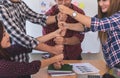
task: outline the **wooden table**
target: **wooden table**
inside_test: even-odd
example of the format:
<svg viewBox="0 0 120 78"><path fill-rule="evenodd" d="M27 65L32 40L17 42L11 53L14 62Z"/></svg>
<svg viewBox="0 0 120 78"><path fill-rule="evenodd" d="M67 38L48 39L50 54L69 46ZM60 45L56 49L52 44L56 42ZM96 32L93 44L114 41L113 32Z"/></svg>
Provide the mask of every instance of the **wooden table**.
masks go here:
<svg viewBox="0 0 120 78"><path fill-rule="evenodd" d="M82 61L78 60L64 60L64 63L89 63L93 65L100 70L99 74L103 75L106 71L107 72L108 69L105 62L102 60L80 60ZM43 68L39 70L39 72L33 75L32 74L32 78L77 78L77 75L67 76L61 76L57 77L56 75L56 77L52 77L49 75L48 75L47 71L47 67L45 68Z"/></svg>

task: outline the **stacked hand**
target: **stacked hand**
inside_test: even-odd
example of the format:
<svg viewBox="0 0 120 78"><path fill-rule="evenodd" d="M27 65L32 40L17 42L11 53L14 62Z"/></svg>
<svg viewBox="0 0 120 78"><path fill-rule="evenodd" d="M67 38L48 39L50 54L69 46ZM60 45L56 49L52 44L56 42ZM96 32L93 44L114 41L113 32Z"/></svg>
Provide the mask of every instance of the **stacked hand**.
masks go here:
<svg viewBox="0 0 120 78"><path fill-rule="evenodd" d="M64 37L66 33L66 28L65 30L60 28L58 29L61 29L60 35L55 38L54 40L57 45L62 45L63 46L65 41ZM58 27L60 27L59 24L59 22L65 22L67 18L67 15L60 12L58 15ZM60 61L53 64L53 65L55 69L60 69L62 67L63 63L64 62Z"/></svg>
<svg viewBox="0 0 120 78"><path fill-rule="evenodd" d="M61 70L62 65L63 65L65 64L61 61L57 62L56 62L53 64L54 68L59 70L60 68Z"/></svg>
<svg viewBox="0 0 120 78"><path fill-rule="evenodd" d="M54 39L54 40L56 44L63 45L65 43L65 39L61 36L59 36Z"/></svg>
<svg viewBox="0 0 120 78"><path fill-rule="evenodd" d="M59 7L60 12L65 13L63 14L68 14L69 15L73 13L73 10L72 10L66 6L62 5L57 6Z"/></svg>
<svg viewBox="0 0 120 78"><path fill-rule="evenodd" d="M61 12L59 12L57 16L58 16L58 20L57 18L58 22L62 21L60 22L64 21L65 22L66 21L68 16L65 14Z"/></svg>

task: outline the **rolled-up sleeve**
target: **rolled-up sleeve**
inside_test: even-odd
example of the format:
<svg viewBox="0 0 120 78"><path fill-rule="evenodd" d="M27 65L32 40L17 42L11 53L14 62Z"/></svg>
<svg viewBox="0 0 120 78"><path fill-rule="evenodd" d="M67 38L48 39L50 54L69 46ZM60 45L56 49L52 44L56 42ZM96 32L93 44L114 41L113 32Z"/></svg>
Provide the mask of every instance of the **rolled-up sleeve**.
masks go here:
<svg viewBox="0 0 120 78"><path fill-rule="evenodd" d="M31 21L33 23L40 24L42 26L46 26L46 21L48 17L49 16L47 16L44 14L40 14L33 11L23 2L22 3L23 7L24 5L23 9L20 9L24 11L25 11L27 20Z"/></svg>
<svg viewBox="0 0 120 78"><path fill-rule="evenodd" d="M14 18L13 16L9 14L8 10L3 6L0 6L0 19L3 20L3 21L5 28L10 35L13 40L19 44L25 47L30 48L35 48L39 43L40 42L36 39L28 35L22 30L21 30L20 26L21 27L24 29L24 27L19 25L22 25L17 23L19 22L16 22L15 16Z"/></svg>
<svg viewBox="0 0 120 78"><path fill-rule="evenodd" d="M120 12L117 13L109 17L104 17L106 18L99 19L95 17L91 18L91 31L95 32L96 31L103 31L103 32L117 29L120 29Z"/></svg>

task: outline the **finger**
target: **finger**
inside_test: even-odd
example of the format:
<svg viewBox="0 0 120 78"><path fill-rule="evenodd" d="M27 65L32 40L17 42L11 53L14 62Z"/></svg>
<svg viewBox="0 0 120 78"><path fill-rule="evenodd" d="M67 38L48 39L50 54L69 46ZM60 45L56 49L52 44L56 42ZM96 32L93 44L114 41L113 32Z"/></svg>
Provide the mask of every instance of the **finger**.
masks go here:
<svg viewBox="0 0 120 78"><path fill-rule="evenodd" d="M52 40L56 42L56 38L55 38Z"/></svg>

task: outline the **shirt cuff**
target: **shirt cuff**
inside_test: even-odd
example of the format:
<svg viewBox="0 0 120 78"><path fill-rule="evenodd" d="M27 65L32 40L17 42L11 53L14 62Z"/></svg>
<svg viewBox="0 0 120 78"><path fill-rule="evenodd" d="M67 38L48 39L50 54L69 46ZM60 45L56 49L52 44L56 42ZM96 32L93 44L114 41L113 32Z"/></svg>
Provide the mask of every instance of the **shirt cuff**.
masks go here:
<svg viewBox="0 0 120 78"><path fill-rule="evenodd" d="M94 32L97 31L96 28L95 23L96 25L96 19L97 18L93 17L91 19L91 26L90 30Z"/></svg>
<svg viewBox="0 0 120 78"><path fill-rule="evenodd" d="M36 39L34 41L33 39L31 46L33 49L39 44L41 43Z"/></svg>

